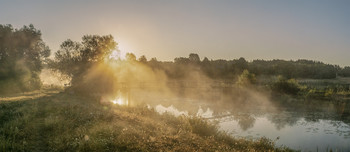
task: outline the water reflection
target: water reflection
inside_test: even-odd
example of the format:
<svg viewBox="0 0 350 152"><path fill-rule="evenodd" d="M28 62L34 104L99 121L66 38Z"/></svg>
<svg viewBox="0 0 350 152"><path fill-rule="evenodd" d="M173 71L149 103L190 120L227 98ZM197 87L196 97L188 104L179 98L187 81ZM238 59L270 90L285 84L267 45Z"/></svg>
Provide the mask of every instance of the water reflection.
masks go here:
<svg viewBox="0 0 350 152"><path fill-rule="evenodd" d="M211 93L203 92L198 96L193 94L187 96L185 91L179 94L171 95L163 93L155 92L132 93L131 101L148 104L161 114L168 113L177 116L195 116L219 122L219 128L235 136L254 138L262 137L264 136L273 140L279 137L275 144L279 145L285 145L292 148L304 151L316 151L317 149L321 151L332 148L333 150L336 148L343 151L350 151L350 104L343 102L317 101L301 99L300 102L296 99L284 101L270 101L270 99L255 92L242 92L238 93L230 90L224 90L221 95L219 87L217 90ZM243 98L241 94L245 94Z"/></svg>
<svg viewBox="0 0 350 152"><path fill-rule="evenodd" d="M220 118L219 123L220 129L225 131L235 136L246 137L251 138L266 137L272 139L280 138L276 143L278 145L285 145L292 148L297 149L304 151L314 151L318 148L320 150L324 150L328 147L337 148L341 150L346 151L350 150L350 137L349 139L350 131L350 126L341 121L327 120L320 119L317 121L308 121L304 118L290 119L289 114L286 115L282 113L281 115L275 114L268 114L256 116L247 114L247 118L243 118L243 120L250 120L248 121L242 121L242 119L233 118ZM283 116L287 116L287 118L283 118ZM251 120L253 116L253 122ZM235 116L229 116L232 117L237 117ZM239 116L242 117L243 115Z"/></svg>
<svg viewBox="0 0 350 152"><path fill-rule="evenodd" d="M280 112L280 113L268 116L267 119L272 122L277 130L280 130L286 127L287 126L293 126L302 118L299 116L295 114L297 113L287 112Z"/></svg>
<svg viewBox="0 0 350 152"><path fill-rule="evenodd" d="M240 114L242 115L238 115L234 116L234 120L236 120L243 131L249 130L248 129L253 127L256 120L257 119L253 118L255 117L249 114Z"/></svg>
<svg viewBox="0 0 350 152"><path fill-rule="evenodd" d="M191 114L186 110L178 110L175 105L166 106L160 105L155 106L155 110L161 114L168 113L177 116L183 115L184 116L196 116L209 119L209 121L214 120L219 122L219 129L225 131L234 136L250 138L266 137L274 140L278 138L275 143L279 146L283 145L304 151L309 151L324 150L332 148L333 149L337 148L339 150L346 151L350 150L350 126L342 121L337 120L325 119L326 118L337 118L335 117L331 117L330 114L325 114L314 112L305 112L281 111L273 113L263 113L259 112L255 113L249 112L216 112L208 107L204 108L201 106L197 106L197 112Z"/></svg>

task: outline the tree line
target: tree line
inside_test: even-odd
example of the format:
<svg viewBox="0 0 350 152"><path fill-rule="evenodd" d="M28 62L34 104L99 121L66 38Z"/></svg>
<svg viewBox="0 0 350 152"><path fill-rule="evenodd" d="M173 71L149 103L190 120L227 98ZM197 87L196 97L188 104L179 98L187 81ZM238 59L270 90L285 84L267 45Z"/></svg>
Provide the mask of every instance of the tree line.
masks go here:
<svg viewBox="0 0 350 152"><path fill-rule="evenodd" d="M274 59L276 60L254 60L249 62L242 57L238 59L228 60L219 59L217 60L210 60L206 57L201 61L198 54L191 53L188 57L181 57L175 58L173 62L166 62L158 61L154 58L147 62L145 56L140 57L139 61L144 63L154 68L158 68L164 70L170 77L175 78L180 78L185 77L188 72L186 71L200 70L206 75L211 78L218 79L228 79L241 74L245 69L258 76L260 75L271 76L277 76L279 75L289 79L292 78L299 78L322 79L332 79L338 76L349 77L350 75L350 67L347 66L343 68L337 65L333 65L324 63L319 61L300 59L295 61L291 60L288 61L284 60Z"/></svg>
<svg viewBox="0 0 350 152"><path fill-rule="evenodd" d="M72 85L77 84L91 67L107 60L112 60L111 55L113 51L118 49L118 45L111 35L102 36L96 35L89 35L83 36L81 42L75 42L69 39L62 43L59 50L55 52L53 59L49 59L50 53L50 49L43 41L41 32L32 25L24 26L19 29L15 29L10 25L0 25L0 93L28 91L40 88L41 84L39 75L44 66L46 66L71 78ZM350 67L347 66L343 68L337 65L332 65L317 61L307 60L285 61L287 60L254 60L249 62L243 58L228 60L219 59L215 60L209 59L205 57L201 60L198 54L192 53L187 57L178 57L171 61L159 61L155 58L147 59L144 55L137 58L133 53L129 53L125 56L127 61L138 62L155 69L164 71L169 78L174 79L180 79L185 78L193 72L199 72L213 79L231 79L240 75L246 70L257 76L261 75L274 76L280 75L286 78L301 78L324 79L331 79L340 76L350 77Z"/></svg>

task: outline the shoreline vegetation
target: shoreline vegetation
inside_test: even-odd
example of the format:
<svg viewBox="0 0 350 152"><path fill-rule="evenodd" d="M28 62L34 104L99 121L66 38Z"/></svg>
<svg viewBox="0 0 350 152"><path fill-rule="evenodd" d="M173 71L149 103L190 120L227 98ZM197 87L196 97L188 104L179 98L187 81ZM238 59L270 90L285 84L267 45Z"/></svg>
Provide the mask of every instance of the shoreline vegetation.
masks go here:
<svg viewBox="0 0 350 152"><path fill-rule="evenodd" d="M94 99L73 95L65 92L55 93L43 91L40 96L36 96L30 99L25 98L22 100L15 99L11 101L1 101L0 124L0 147L1 151L293 151L285 147L275 147L274 141L265 138L251 139L236 138L232 137L226 133L218 131L216 126L201 118L180 116L178 117L168 114L161 115L145 106L127 107L112 104L100 103Z"/></svg>

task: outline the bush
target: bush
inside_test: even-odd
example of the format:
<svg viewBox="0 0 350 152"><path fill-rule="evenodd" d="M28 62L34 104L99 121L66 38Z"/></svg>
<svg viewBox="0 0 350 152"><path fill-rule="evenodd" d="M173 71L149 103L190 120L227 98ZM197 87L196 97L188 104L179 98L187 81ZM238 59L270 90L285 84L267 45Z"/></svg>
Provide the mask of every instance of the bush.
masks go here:
<svg viewBox="0 0 350 152"><path fill-rule="evenodd" d="M256 84L256 79L255 74L250 73L248 70L244 70L240 76L238 78L237 84L240 86L249 86L253 84Z"/></svg>
<svg viewBox="0 0 350 152"><path fill-rule="evenodd" d="M287 79L281 76L279 76L277 81L272 84L272 89L277 92L282 93L290 94L293 95L297 95L301 89L301 87L295 79L291 79L287 80Z"/></svg>

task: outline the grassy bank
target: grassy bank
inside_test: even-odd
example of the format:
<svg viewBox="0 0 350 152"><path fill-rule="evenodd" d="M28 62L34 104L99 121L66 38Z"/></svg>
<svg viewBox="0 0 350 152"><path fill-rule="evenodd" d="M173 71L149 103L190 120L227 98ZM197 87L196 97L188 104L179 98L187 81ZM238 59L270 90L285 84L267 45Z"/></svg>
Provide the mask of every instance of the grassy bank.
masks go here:
<svg viewBox="0 0 350 152"><path fill-rule="evenodd" d="M0 151L162 151L267 151L289 151L286 149L280 148L276 148L272 141L264 138L256 140L235 139L224 133L218 132L216 127L203 120L195 118L177 117L169 115L160 115L153 110L145 107L124 107L111 104L100 104L97 99L86 98L63 93L44 93L42 91L40 95L37 94L31 98L14 98L12 99L0 97Z"/></svg>

